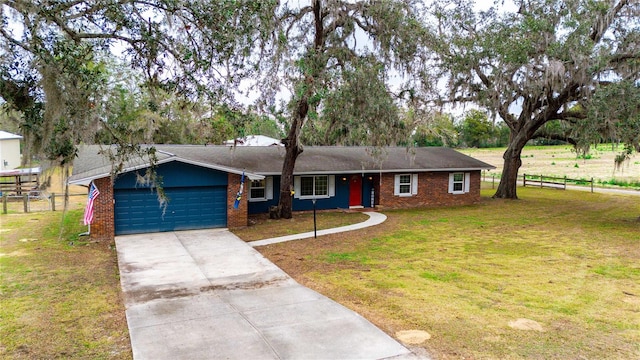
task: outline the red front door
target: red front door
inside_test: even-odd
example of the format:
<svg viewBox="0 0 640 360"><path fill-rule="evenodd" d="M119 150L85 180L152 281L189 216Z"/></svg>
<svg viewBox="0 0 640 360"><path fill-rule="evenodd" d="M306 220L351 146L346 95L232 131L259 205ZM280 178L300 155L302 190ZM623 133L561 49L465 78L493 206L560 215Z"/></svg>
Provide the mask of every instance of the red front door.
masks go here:
<svg viewBox="0 0 640 360"><path fill-rule="evenodd" d="M362 177L359 175L352 175L350 179L350 187L349 206L362 206Z"/></svg>

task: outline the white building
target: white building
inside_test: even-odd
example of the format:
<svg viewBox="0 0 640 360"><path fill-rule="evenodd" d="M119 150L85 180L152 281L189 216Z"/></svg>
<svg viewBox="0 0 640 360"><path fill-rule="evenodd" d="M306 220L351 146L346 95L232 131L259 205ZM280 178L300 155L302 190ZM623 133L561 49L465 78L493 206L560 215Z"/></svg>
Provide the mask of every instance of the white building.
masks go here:
<svg viewBox="0 0 640 360"><path fill-rule="evenodd" d="M246 137L238 138L234 140L228 140L224 142L224 145L231 146L284 146L279 139L275 139L267 136L261 135L247 135Z"/></svg>
<svg viewBox="0 0 640 360"><path fill-rule="evenodd" d="M20 143L22 136L3 131L0 131L0 170L7 170L14 169L20 166L21 162L21 158Z"/></svg>

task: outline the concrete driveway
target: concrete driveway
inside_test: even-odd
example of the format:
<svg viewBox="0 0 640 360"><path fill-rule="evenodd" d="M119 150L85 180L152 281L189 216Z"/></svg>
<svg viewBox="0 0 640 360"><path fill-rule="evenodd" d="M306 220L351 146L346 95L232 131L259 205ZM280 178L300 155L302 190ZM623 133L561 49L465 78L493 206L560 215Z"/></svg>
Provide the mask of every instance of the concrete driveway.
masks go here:
<svg viewBox="0 0 640 360"><path fill-rule="evenodd" d="M246 243L225 229L204 230L120 236L116 238L119 266L134 359L355 359L416 358L414 354L359 315L314 291L300 285Z"/></svg>

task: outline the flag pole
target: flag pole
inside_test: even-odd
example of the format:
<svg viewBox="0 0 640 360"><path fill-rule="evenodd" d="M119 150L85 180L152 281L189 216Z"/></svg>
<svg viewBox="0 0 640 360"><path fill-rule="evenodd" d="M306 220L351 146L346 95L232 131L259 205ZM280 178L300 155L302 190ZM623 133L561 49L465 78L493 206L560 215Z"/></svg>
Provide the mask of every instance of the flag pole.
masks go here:
<svg viewBox="0 0 640 360"><path fill-rule="evenodd" d="M87 232L80 233L79 236L89 236L90 234L91 228L91 224L88 224L88 228Z"/></svg>

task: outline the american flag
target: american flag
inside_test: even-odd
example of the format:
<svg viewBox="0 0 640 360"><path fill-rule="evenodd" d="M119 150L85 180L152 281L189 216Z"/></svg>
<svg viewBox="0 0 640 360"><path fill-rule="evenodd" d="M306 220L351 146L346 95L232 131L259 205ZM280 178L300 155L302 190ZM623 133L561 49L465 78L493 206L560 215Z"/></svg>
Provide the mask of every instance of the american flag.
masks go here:
<svg viewBox="0 0 640 360"><path fill-rule="evenodd" d="M90 225L93 220L94 201L100 193L99 191L93 182L91 182L89 189L87 204L85 209L84 218L84 225Z"/></svg>
<svg viewBox="0 0 640 360"><path fill-rule="evenodd" d="M235 199L234 206L235 209L238 209L239 207L243 192L243 188L245 179L245 174L243 170L241 180L240 187Z"/></svg>

